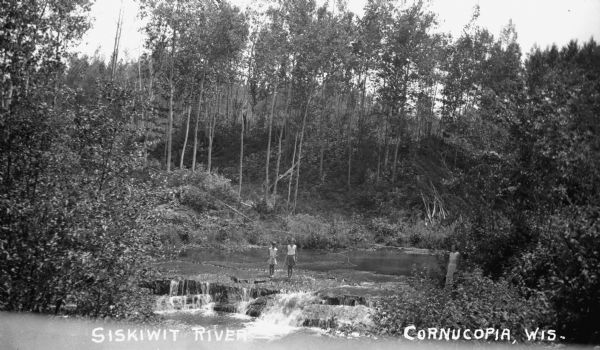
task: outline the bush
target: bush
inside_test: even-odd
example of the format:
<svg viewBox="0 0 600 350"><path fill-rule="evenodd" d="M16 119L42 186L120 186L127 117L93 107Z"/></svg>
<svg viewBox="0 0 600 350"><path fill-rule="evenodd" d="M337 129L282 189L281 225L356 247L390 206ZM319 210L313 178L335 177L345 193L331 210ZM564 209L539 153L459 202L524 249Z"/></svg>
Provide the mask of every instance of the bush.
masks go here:
<svg viewBox="0 0 600 350"><path fill-rule="evenodd" d="M372 236L367 229L361 222L362 221L360 217L353 217L349 220L341 219L333 220L330 225L330 234L334 236L343 238L341 241L346 245L358 246L372 243Z"/></svg>
<svg viewBox="0 0 600 350"><path fill-rule="evenodd" d="M460 225L450 237L469 264L483 269L484 273L496 278L501 276L507 269L513 258L519 251L524 250L529 243L527 237L527 230L523 228L518 229L510 222L506 216L499 212L490 210L491 211L482 211L474 218L470 222L466 222Z"/></svg>
<svg viewBox="0 0 600 350"><path fill-rule="evenodd" d="M183 193L182 190L189 192L191 188L196 188L195 192L189 194L192 196L202 193L206 193L208 197L217 198L226 202L233 203L237 202L238 198L236 191L231 186L231 181L223 176L216 173L210 173L200 168L193 172L189 170L177 170L164 175L163 183L169 188L179 189L179 194Z"/></svg>
<svg viewBox="0 0 600 350"><path fill-rule="evenodd" d="M447 248L448 237L453 234L460 222L456 221L449 225L435 224L436 225L429 224L422 220L417 220L413 223L405 221L391 222L386 218L378 217L372 219L369 224L369 228L374 232L374 239L376 243L398 246L410 246L429 249L438 249Z"/></svg>
<svg viewBox="0 0 600 350"><path fill-rule="evenodd" d="M398 295L381 300L376 306L374 318L376 333L397 336L402 335L406 326L413 325L417 328L440 328L463 329L492 328L501 329L506 328L511 330L511 337L523 340L524 335L523 328L535 329L537 327L543 328L553 324L554 318L547 299L537 294L527 298L506 280L493 281L477 271L472 274L459 275L451 289L441 289L431 280L417 276L411 279L410 287L400 291Z"/></svg>
<svg viewBox="0 0 600 350"><path fill-rule="evenodd" d="M369 224L369 228L375 232L374 238L376 243L387 243L396 240L401 234L404 230L404 228L397 224L392 224L385 218L380 217L376 217L371 220Z"/></svg>
<svg viewBox="0 0 600 350"><path fill-rule="evenodd" d="M461 225L462 221L457 220L448 225L438 224L431 224L421 220L408 228L410 233L408 239L411 245L421 248L430 249L449 249L449 237L451 237L456 230L457 226Z"/></svg>
<svg viewBox="0 0 600 350"><path fill-rule="evenodd" d="M249 244L256 245L260 245L268 243L268 242L272 240L265 240L263 236L260 233L260 232L254 229L249 229L246 235L246 239Z"/></svg>
<svg viewBox="0 0 600 350"><path fill-rule="evenodd" d="M144 161L141 145L134 141L139 135L128 124L134 110L132 92L104 83L91 104L79 104L77 110L60 108L61 104L71 104L76 97L66 90L59 106L47 111L41 96L14 106L14 119L9 123L14 144L0 144L1 164L15 164L9 173L2 169L3 179L0 194L0 310L48 312L69 300L77 304L76 312L93 316L129 317L131 309L126 307L133 294L131 286L148 277L150 272L146 268L160 247L160 242L150 229L154 224L151 209L157 205L157 190L146 179L155 175L143 168Z"/></svg>
<svg viewBox="0 0 600 350"><path fill-rule="evenodd" d="M286 217L286 225L300 247L305 248L323 249L340 248L346 248L352 241L359 242L365 238L360 235L365 231L358 228L357 224L344 224L339 221L326 222L322 218L306 214L299 214Z"/></svg>
<svg viewBox="0 0 600 350"><path fill-rule="evenodd" d="M214 203L214 199L210 198L210 194L206 192L201 190L197 187L189 185L185 185L187 186L183 186L179 189L180 197L180 203L189 207L200 213L204 212L210 209L216 209L219 207Z"/></svg>
<svg viewBox="0 0 600 350"><path fill-rule="evenodd" d="M598 253L600 249L600 206L572 206L561 211L550 217L548 221L539 227L540 232L538 244L531 251L521 255L511 271L511 275L524 285L535 290L543 291L550 301L558 316L558 328L560 333L573 341L596 343L600 342L600 330L597 326L600 312L600 300L597 295L600 288L600 257Z"/></svg>
<svg viewBox="0 0 600 350"><path fill-rule="evenodd" d="M171 224L163 224L156 227L156 232L158 233L158 237L163 245L167 247L179 247L186 242L184 240L185 231L182 230L180 226ZM187 238L189 239L189 235Z"/></svg>

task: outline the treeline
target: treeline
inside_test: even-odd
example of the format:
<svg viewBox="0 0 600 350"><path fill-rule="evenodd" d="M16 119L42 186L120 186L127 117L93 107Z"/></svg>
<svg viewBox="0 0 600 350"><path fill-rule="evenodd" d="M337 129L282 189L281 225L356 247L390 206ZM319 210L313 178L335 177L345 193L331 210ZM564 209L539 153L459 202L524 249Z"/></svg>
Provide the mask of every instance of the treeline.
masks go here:
<svg viewBox="0 0 600 350"><path fill-rule="evenodd" d="M455 244L469 264L496 278L504 278L531 295L543 293L554 313L554 326L571 341L598 342L600 335L594 326L600 306L597 295L600 285L599 231L600 137L600 49L594 41L533 50L523 59L515 28L510 22L497 38L477 24L478 8L458 38L436 32L436 17L420 0L401 7L386 1L368 1L360 18L338 4L319 6L312 0L274 2L261 12L239 9L224 1L141 1L141 15L147 19L145 53L134 62L121 62L115 53L110 62L67 55L67 48L85 32L90 1L52 1L43 3L11 3L0 10L6 26L1 40L2 102L0 253L1 257L0 308L10 310L46 310L69 294L91 315L115 314L128 303L125 285L136 279L156 240L152 237L150 209L162 195L157 169L168 172L176 168L222 172L237 182L239 194L246 184L260 184L265 210L297 208L298 193L310 186L363 193L366 201L377 202L383 192L387 205L397 205L398 189L416 177L415 165L424 151L445 168L443 179L420 178L432 191L418 199L422 214L432 224L461 222L446 242ZM452 200L462 203L446 210Z"/></svg>
<svg viewBox="0 0 600 350"><path fill-rule="evenodd" d="M457 40L435 31L436 18L421 1L400 9L387 2L369 1L361 19L341 6L333 7L329 4L318 7L314 1L285 1L271 5L261 13L241 11L225 2L183 1L176 2L144 1L141 14L147 19L147 53L129 67L130 85L138 85L144 118L136 122L147 131L145 141L150 152L167 171L175 167L194 169L201 163L210 171L216 164L237 182L241 192L245 173L249 181L262 183L265 203L276 204L279 192L291 208L295 207L300 181L315 184L328 183L347 190L365 184L396 183L408 156L422 140L442 135L442 131L460 130L479 150L492 151L500 147L495 140L503 134L496 125L497 110L509 108L505 113L514 112L522 72L521 57L514 26L509 24L498 39L477 25L478 11Z"/></svg>

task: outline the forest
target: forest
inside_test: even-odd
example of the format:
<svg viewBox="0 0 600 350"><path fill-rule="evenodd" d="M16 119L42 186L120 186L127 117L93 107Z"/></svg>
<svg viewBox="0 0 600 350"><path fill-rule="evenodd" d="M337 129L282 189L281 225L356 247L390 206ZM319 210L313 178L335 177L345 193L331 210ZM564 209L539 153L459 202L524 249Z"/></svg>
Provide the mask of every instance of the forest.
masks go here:
<svg viewBox="0 0 600 350"><path fill-rule="evenodd" d="M454 290L441 289L426 279L417 280L421 294L399 296L379 309L376 333L396 335L410 321L418 327L478 326L517 327L532 325L551 327L572 343L600 343L600 127L600 48L594 40L522 51L512 21L496 36L478 23L478 7L458 37L437 31L437 17L422 0L401 5L385 0L368 0L362 16L357 16L339 2L321 4L313 0L274 0L261 10L242 9L222 0L140 0L140 17L145 19L143 55L128 61L118 56L122 28L117 24L113 56L108 59L73 54L71 50L90 26L91 0L3 1L0 7L0 283L0 310L54 313L71 301L81 316L141 319L150 314L141 303L139 282L154 274L152 262L171 257L183 246L197 244L224 246L264 245L292 233L301 247L330 249L373 244L459 251L462 271L471 278L458 279ZM187 219L172 210L184 207L196 214Z"/></svg>

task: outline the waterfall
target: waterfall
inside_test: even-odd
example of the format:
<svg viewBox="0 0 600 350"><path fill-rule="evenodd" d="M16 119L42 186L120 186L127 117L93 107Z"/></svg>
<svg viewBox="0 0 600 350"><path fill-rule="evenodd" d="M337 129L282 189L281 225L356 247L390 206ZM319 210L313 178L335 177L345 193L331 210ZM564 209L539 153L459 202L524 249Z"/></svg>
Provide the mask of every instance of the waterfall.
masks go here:
<svg viewBox="0 0 600 350"><path fill-rule="evenodd" d="M169 296L173 296L177 295L178 291L179 283L179 281L175 280L171 280L170 285L170 289Z"/></svg>
<svg viewBox="0 0 600 350"><path fill-rule="evenodd" d="M299 292L295 293L278 294L268 301L267 305L260 316L254 322L250 322L246 325L246 329L250 338L261 339L272 339L281 337L292 333L300 328L304 320L303 315L303 309L307 306L317 302L317 297L312 293Z"/></svg>
<svg viewBox="0 0 600 350"><path fill-rule="evenodd" d="M192 285L187 281L171 280L168 295L164 295L159 297L156 302L155 313L169 313L181 311L188 311L201 312L205 314L209 314L214 313L213 309L214 303L210 294L208 293L209 289L209 283L205 283L199 284L199 291L197 285Z"/></svg>
<svg viewBox="0 0 600 350"><path fill-rule="evenodd" d="M210 295L206 294L198 294L196 295L172 296L161 296L157 299L155 312L160 313L165 313L179 311L203 311L208 312L212 311L212 307L214 304Z"/></svg>
<svg viewBox="0 0 600 350"><path fill-rule="evenodd" d="M237 303L236 307L237 313L244 315L246 314L246 312L248 305L251 300L249 293L247 288L242 288L241 300Z"/></svg>
<svg viewBox="0 0 600 350"><path fill-rule="evenodd" d="M326 329L334 329L345 325L360 326L368 326L372 323L371 319L372 309L363 302L357 302L361 298L350 295L334 295L335 303L327 303L328 299L319 293L311 292L288 292L268 294L269 290L261 287L236 285L215 283L211 284L194 280L165 280L160 290L165 294L157 298L155 312L177 320L186 319L188 323L195 321L224 323L236 327L243 327L250 339L262 339L271 340L281 338L299 331L319 334ZM207 321L206 316L211 318Z"/></svg>
<svg viewBox="0 0 600 350"><path fill-rule="evenodd" d="M215 314L215 305L221 306L217 311L224 311L223 307L234 315L239 318L248 318L245 314L251 299L249 288L239 287L231 287L220 285L212 285L208 282L201 282L193 280L171 280L168 285L169 289L168 295L163 295L158 298L156 304L155 312L159 313L190 312L201 312L203 315L208 316Z"/></svg>
<svg viewBox="0 0 600 350"><path fill-rule="evenodd" d="M259 320L260 321L266 322L278 325L296 327L301 326L302 318L301 320L302 309L306 306L314 303L318 299L313 293L297 292L298 293L279 294L268 303Z"/></svg>

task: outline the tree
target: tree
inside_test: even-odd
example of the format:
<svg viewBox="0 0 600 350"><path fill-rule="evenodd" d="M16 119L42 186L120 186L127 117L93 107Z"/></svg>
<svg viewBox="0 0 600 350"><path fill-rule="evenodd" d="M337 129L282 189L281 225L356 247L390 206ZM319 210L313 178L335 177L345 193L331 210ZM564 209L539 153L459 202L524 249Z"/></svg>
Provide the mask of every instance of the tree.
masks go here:
<svg viewBox="0 0 600 350"><path fill-rule="evenodd" d="M130 89L120 87L100 77L92 84L88 75L79 89L73 90L63 83L77 85L73 79L76 66L65 67L66 48L81 35L87 26L88 1L54 1L26 3L9 2L0 7L0 13L5 24L1 45L2 84L0 114L3 136L0 141L0 274L0 309L14 311L57 312L66 299L77 304L79 313L94 315L131 315L127 304L135 289L123 290L118 286L137 283L146 273L141 267L151 259L152 235L140 235L144 220L143 213L147 212L153 197L143 181L133 180L131 175L144 164L141 149L135 140L141 135L127 126L136 112L134 106L137 100ZM102 73L107 67L97 62L90 64L91 71Z"/></svg>

